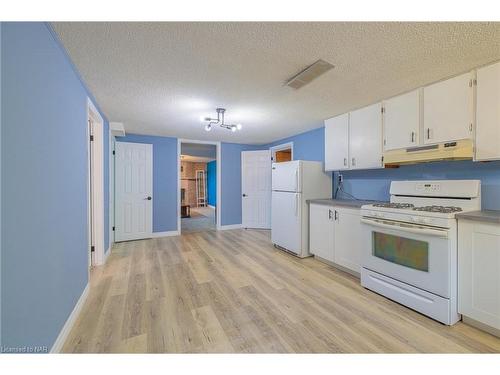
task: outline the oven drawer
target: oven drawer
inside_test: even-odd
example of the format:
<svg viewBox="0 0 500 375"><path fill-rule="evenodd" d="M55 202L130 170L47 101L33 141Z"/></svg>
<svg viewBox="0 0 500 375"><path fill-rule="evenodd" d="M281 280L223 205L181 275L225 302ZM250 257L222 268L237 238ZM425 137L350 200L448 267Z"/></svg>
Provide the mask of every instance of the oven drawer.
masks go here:
<svg viewBox="0 0 500 375"><path fill-rule="evenodd" d="M425 291L370 270L362 267L361 274L361 285L366 288L376 292L390 299L400 303L410 308L428 316L447 325L452 325L460 320L460 316L455 313L456 307L452 308L450 300Z"/></svg>

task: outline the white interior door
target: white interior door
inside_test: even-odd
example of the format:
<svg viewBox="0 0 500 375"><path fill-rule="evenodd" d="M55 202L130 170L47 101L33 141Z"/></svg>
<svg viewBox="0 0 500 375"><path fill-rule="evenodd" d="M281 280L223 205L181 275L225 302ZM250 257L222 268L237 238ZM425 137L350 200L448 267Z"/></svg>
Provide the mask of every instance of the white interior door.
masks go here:
<svg viewBox="0 0 500 375"><path fill-rule="evenodd" d="M269 150L263 151L244 151L241 153L242 171L242 224L244 228L253 228L270 229L271 225L271 154Z"/></svg>
<svg viewBox="0 0 500 375"><path fill-rule="evenodd" d="M122 142L116 142L115 149L115 168L116 216L115 233L116 241L122 241L133 240L151 237L152 231L152 204L153 200L152 191L153 176L152 165L152 144L145 144Z"/></svg>

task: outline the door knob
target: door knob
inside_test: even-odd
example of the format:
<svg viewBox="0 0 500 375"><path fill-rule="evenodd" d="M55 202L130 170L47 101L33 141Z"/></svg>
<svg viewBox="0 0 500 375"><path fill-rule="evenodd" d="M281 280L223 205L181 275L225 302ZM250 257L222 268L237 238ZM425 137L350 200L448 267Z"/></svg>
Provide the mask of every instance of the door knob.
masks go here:
<svg viewBox="0 0 500 375"><path fill-rule="evenodd" d="M246 194L242 194L243 198L244 197L248 196Z"/></svg>
<svg viewBox="0 0 500 375"><path fill-rule="evenodd" d="M152 200L152 197L150 196L149 195L148 197L144 199L148 200Z"/></svg>

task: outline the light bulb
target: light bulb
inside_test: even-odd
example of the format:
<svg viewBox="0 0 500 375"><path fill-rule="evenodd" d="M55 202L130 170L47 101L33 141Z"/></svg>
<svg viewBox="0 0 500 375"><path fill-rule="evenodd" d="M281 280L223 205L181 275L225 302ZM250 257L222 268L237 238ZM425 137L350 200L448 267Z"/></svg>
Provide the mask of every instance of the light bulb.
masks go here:
<svg viewBox="0 0 500 375"><path fill-rule="evenodd" d="M232 125L231 127L231 131L234 132L236 132L237 128L235 125Z"/></svg>
<svg viewBox="0 0 500 375"><path fill-rule="evenodd" d="M237 130L241 130L242 128L242 124L238 123L236 126Z"/></svg>
<svg viewBox="0 0 500 375"><path fill-rule="evenodd" d="M211 131L212 127L211 124L207 124L205 127L205 129L207 132Z"/></svg>

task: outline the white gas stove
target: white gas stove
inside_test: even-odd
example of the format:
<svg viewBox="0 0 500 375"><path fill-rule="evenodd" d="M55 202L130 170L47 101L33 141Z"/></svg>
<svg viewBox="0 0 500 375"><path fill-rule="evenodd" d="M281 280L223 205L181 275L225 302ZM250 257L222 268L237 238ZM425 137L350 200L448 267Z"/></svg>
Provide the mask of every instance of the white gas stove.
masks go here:
<svg viewBox="0 0 500 375"><path fill-rule="evenodd" d="M444 181L392 181L390 190L391 196L390 203L371 204L362 206L361 210L365 248L362 258L361 283L366 287L450 326L461 319L457 312L457 224L455 213L481 209L480 188L480 180L446 180Z"/></svg>

